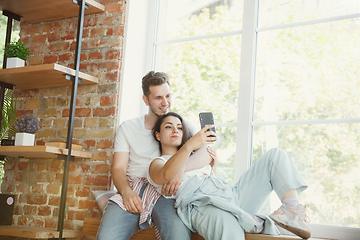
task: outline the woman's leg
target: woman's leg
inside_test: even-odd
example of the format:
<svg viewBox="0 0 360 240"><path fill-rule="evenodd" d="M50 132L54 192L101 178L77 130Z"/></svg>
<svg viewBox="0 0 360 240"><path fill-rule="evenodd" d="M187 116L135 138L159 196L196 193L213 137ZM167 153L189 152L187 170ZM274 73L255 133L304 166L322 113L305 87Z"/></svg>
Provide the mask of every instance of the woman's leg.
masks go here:
<svg viewBox="0 0 360 240"><path fill-rule="evenodd" d="M206 206L194 208L191 213L191 222L194 229L196 229L199 234L207 240L245 240L244 231L235 217L231 213L218 208L212 205L206 205Z"/></svg>
<svg viewBox="0 0 360 240"><path fill-rule="evenodd" d="M293 189L289 191L284 194L281 200L282 201L289 198L296 198L297 200L297 194L298 196L296 189Z"/></svg>
<svg viewBox="0 0 360 240"><path fill-rule="evenodd" d="M277 224L298 235L304 238L309 238L311 234L311 230L305 223L308 219L305 213L305 207L301 205L298 206L297 194L305 190L307 186L305 182L287 153L280 149L275 148L270 150L260 157L251 168L240 177L239 181L234 187L235 192L238 194L239 204L240 207L251 214L255 215L259 212L266 201L272 190L274 190L280 199L285 203L291 204L292 206L284 204L270 216Z"/></svg>
<svg viewBox="0 0 360 240"><path fill-rule="evenodd" d="M256 215L262 208L269 196L273 189L281 200L290 190L295 189L295 193L300 193L307 188L307 185L298 171L296 167L287 153L280 149L275 148L268 151L263 155L242 175L237 183L233 188L238 198L238 203L241 208L251 214Z"/></svg>

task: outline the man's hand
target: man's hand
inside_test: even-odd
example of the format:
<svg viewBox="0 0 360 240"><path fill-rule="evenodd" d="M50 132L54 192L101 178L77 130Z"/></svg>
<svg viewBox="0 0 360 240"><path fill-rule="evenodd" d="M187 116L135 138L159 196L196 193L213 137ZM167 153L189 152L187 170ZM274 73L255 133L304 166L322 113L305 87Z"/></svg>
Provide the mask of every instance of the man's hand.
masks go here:
<svg viewBox="0 0 360 240"><path fill-rule="evenodd" d="M143 211L143 204L140 197L131 189L130 188L127 192L122 195L124 205L127 211L133 213L142 213Z"/></svg>
<svg viewBox="0 0 360 240"><path fill-rule="evenodd" d="M175 195L177 195L176 194L181 183L181 182L184 172L182 169L176 176L173 180L165 184L163 184L161 193L166 196L169 197Z"/></svg>
<svg viewBox="0 0 360 240"><path fill-rule="evenodd" d="M143 206L142 202L140 198L130 187L126 176L129 159L129 152L115 152L113 158L113 162L111 170L115 186L120 193L123 199L123 203L127 211L134 213L138 213L143 212Z"/></svg>

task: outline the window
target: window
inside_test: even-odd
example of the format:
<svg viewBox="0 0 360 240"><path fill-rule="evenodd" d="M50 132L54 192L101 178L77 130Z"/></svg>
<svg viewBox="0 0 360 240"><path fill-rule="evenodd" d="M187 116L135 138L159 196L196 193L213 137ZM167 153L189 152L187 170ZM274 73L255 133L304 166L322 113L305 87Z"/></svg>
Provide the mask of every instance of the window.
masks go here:
<svg viewBox="0 0 360 240"><path fill-rule="evenodd" d="M202 111L212 111L217 125L217 132L220 139L217 144L217 153L222 160L218 170L220 175L229 182L234 183L236 142L236 127L238 107L237 101L240 72L241 42L242 38L241 33L243 17L243 1L225 1L160 1L158 35L157 33L155 70L167 72L170 76L173 95L172 111L177 112L191 120L195 123L199 123L198 114Z"/></svg>
<svg viewBox="0 0 360 240"><path fill-rule="evenodd" d="M360 49L356 47L360 33L360 1L312 1L284 0L272 1L264 0L259 2L259 23L257 41L253 136L253 161L271 147L279 147L288 152L310 187L298 197L306 203L312 223L360 228L359 196L359 187L360 179L356 173L360 170L359 132L360 124L359 118L360 108L358 103L360 98L354 89L360 84L359 79L358 63L360 59Z"/></svg>
<svg viewBox="0 0 360 240"><path fill-rule="evenodd" d="M230 183L234 182L259 156L272 147L279 147L287 151L310 186L300 197L301 202L308 205L308 214L312 220L313 236L318 236L353 240L360 232L359 187L360 179L357 173L360 169L360 114L359 97L356 90L360 87L358 66L360 55L357 40L360 34L360 3L356 0L258 0L192 0L182 1L169 0L153 1L152 14L145 21L149 28L146 43L152 42L144 57L153 64L149 70L164 71L170 75L173 94L173 110L197 123L200 111L213 111L218 134L217 153L220 159L219 175ZM271 201L263 209L269 213L280 204L273 205Z"/></svg>
<svg viewBox="0 0 360 240"><path fill-rule="evenodd" d="M4 51L6 35L7 24L7 20L8 18L6 16L2 15L2 11L0 11L0 24L1 28L0 35L1 42L0 43L0 50L1 62L0 60L1 70L2 68L2 63L4 55ZM13 25L11 37L11 41L17 41L19 38L20 26L20 22L15 20L13 21Z"/></svg>

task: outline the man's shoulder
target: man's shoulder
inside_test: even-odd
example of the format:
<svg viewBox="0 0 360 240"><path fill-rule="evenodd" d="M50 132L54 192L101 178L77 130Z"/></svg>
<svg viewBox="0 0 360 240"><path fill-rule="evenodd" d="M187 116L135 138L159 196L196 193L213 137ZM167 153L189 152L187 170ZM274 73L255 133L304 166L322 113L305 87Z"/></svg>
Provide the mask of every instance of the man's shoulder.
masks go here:
<svg viewBox="0 0 360 240"><path fill-rule="evenodd" d="M140 116L140 117L133 118L131 119L125 120L118 126L117 131L120 135L121 133L126 134L131 134L135 132L133 131L139 132L143 131L144 127L144 122L143 124L144 118L144 116Z"/></svg>
<svg viewBox="0 0 360 240"><path fill-rule="evenodd" d="M185 122L191 134L194 135L200 130L199 124L195 125L197 124L193 124L195 123L186 118L183 118L183 119Z"/></svg>
<svg viewBox="0 0 360 240"><path fill-rule="evenodd" d="M144 115L137 117L136 118L128 119L124 121L119 125L123 126L138 125L140 125L144 120Z"/></svg>

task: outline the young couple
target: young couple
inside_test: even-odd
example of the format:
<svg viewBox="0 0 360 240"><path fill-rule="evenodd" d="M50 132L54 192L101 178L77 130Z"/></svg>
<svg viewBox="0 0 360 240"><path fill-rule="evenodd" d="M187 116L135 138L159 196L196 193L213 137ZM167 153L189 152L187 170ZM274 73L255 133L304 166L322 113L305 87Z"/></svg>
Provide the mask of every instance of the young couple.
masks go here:
<svg viewBox="0 0 360 240"><path fill-rule="evenodd" d="M113 181L119 192L111 198L102 219L98 234L98 239L128 239L139 230L146 228L154 222L157 236L163 239L190 239L190 230L199 232L205 239L244 239L244 231L255 233L262 232L270 234L278 232L267 216L256 216L273 189L283 202L282 206L270 216L277 223L304 238L309 238L311 231L305 223L306 218L305 209L297 200L297 194L306 189L306 184L296 169L288 155L280 149L273 149L264 154L239 180L233 187L220 179L213 177L205 177L199 172L210 173L209 169L201 168L206 165L214 165L215 153L206 147L215 137L207 137L213 133L205 131L210 127L205 127L196 133L190 128L190 132L195 136L188 140L187 123L179 116L173 113L168 114L171 103L170 85L164 73L149 72L142 80L144 94L143 99L149 109L147 114L138 118L126 121L119 126L116 137L112 168ZM151 131L158 121L157 127L154 131L155 139ZM176 200L164 196L176 195ZM161 155L157 141L160 141ZM201 169L196 174L193 169ZM176 214L174 203L177 210Z"/></svg>

